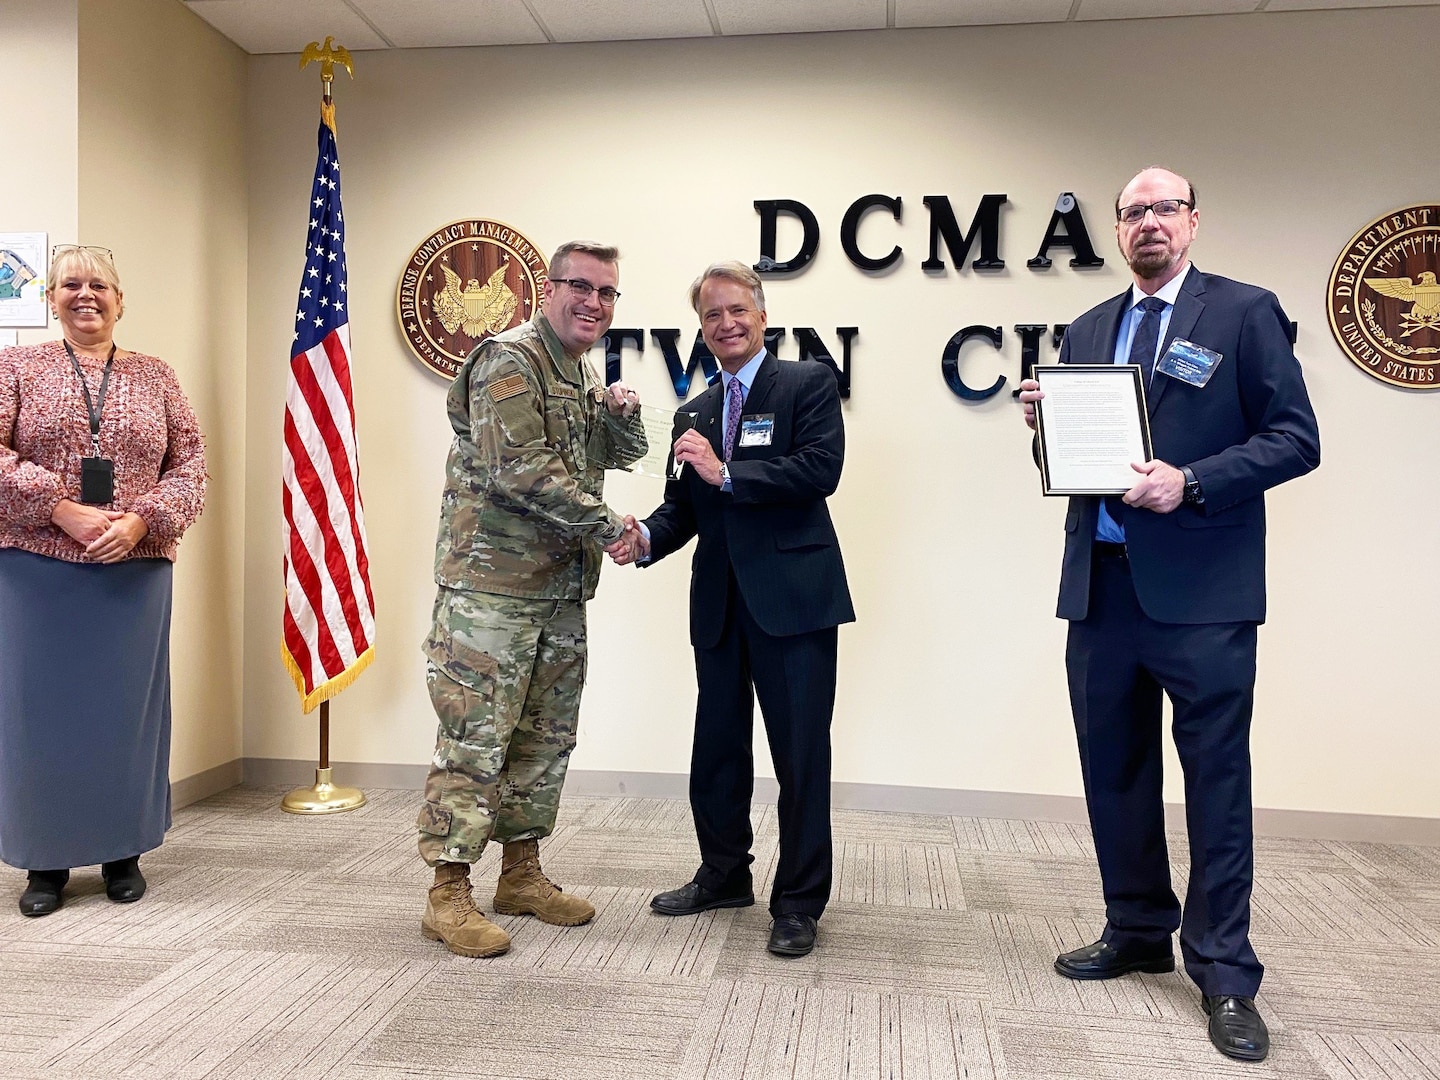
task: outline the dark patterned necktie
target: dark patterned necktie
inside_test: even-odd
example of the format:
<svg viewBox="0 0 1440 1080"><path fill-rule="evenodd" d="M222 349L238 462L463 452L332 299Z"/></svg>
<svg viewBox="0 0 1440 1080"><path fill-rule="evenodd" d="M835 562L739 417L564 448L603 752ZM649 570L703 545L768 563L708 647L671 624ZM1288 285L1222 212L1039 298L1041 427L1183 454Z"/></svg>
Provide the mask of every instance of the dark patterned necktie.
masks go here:
<svg viewBox="0 0 1440 1080"><path fill-rule="evenodd" d="M1146 388L1150 385L1154 373L1161 321L1161 316L1166 304L1161 298L1151 296L1144 299L1138 305L1144 313L1132 340L1127 362L1141 366Z"/></svg>
<svg viewBox="0 0 1440 1080"><path fill-rule="evenodd" d="M740 417L743 405L742 396L742 386L738 377L732 377L727 388L727 417L723 443L724 459L727 463L731 460L740 424Z"/></svg>

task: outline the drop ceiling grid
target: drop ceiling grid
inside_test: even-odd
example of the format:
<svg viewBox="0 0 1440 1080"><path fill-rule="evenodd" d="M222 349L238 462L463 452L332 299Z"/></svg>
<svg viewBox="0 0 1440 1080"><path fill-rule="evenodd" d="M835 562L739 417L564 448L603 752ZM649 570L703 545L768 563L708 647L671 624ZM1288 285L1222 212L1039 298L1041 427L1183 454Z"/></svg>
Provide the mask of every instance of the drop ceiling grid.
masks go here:
<svg viewBox="0 0 1440 1080"><path fill-rule="evenodd" d="M1112 20L1200 15L1266 13L1321 9L1438 6L1440 0L629 0L623 5L606 0L380 0L185 0L185 5L249 53L295 53L307 42L330 35L353 51L372 49L712 37L867 29Z"/></svg>

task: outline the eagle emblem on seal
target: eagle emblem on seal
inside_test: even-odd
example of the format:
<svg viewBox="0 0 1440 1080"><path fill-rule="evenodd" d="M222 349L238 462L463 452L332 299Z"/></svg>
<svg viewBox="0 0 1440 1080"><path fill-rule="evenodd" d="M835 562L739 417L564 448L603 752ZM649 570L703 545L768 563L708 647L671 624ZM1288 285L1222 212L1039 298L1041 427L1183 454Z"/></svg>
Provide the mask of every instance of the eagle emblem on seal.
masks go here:
<svg viewBox="0 0 1440 1080"><path fill-rule="evenodd" d="M1364 279L1366 285L1382 295L1405 301L1413 301L1413 306L1402 317L1402 339L1421 329L1440 329L1440 283L1435 272L1430 271L1419 272L1419 283L1412 283L1411 277L1368 277Z"/></svg>
<svg viewBox="0 0 1440 1080"><path fill-rule="evenodd" d="M469 279L462 290L460 276L448 266L441 264L447 283L433 295L431 309L449 334L458 329L469 338L478 339L487 334L501 331L507 327L518 305L518 297L505 283L508 260L492 273L483 286L476 278Z"/></svg>

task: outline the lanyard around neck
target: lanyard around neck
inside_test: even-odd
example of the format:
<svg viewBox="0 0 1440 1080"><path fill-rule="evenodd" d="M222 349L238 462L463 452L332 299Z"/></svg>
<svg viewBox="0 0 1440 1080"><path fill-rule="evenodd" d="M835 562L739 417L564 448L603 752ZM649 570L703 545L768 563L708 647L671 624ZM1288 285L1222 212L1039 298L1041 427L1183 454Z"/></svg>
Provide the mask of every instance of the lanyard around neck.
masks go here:
<svg viewBox="0 0 1440 1080"><path fill-rule="evenodd" d="M93 453L99 457L99 436L102 410L113 365L116 347L112 342L96 400L92 400L88 385L75 353L67 339L63 342L78 378L83 392L89 419Z"/></svg>

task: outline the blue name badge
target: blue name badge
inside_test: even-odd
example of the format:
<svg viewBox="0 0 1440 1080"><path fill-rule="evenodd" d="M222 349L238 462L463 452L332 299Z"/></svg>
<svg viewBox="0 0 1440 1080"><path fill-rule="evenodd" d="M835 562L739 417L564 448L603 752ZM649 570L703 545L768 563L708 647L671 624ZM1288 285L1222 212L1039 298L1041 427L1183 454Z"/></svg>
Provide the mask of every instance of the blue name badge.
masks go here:
<svg viewBox="0 0 1440 1080"><path fill-rule="evenodd" d="M1184 339L1176 338L1157 364L1157 370L1169 376L1194 386L1203 388L1207 384L1215 369L1223 358L1221 354Z"/></svg>
<svg viewBox="0 0 1440 1080"><path fill-rule="evenodd" d="M739 447L768 446L772 444L774 424L774 414L762 414L751 417L742 417L738 443Z"/></svg>

